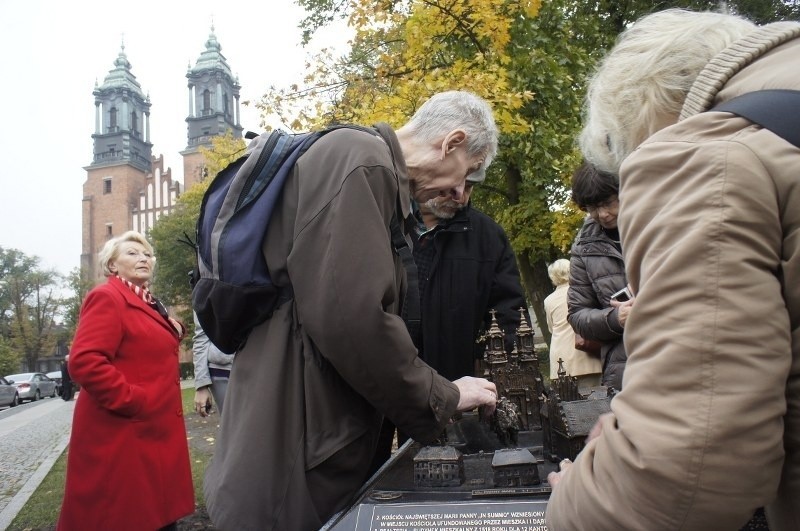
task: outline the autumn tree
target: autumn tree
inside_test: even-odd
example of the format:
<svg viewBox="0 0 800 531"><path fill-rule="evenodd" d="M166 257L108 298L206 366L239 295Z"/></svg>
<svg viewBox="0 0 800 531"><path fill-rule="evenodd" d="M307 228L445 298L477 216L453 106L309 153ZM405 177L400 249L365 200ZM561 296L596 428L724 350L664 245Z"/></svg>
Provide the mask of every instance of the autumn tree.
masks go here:
<svg viewBox="0 0 800 531"><path fill-rule="evenodd" d="M540 2L443 1L433 0L421 2L357 2L347 15L356 32L349 55L333 67L326 60L308 78L315 88L304 90L272 90L261 102L263 112L281 114L286 122L297 123L284 113L294 112L310 127L333 121L364 123L384 121L396 127L403 124L423 101L436 92L453 89L467 89L491 101L502 137L499 155L484 186L476 190L473 201L496 218L508 232L517 253L526 289L541 324L545 322L540 306L544 295L552 290L546 272L546 263L565 251L580 217L565 202L564 183L577 159L570 135L580 117L580 93L572 94L580 80L573 70L586 63L586 52L576 45L559 56L540 44L537 51L529 33L540 9ZM331 103L324 112L314 117L313 106L300 111L294 101L324 97ZM556 40L568 32L565 28L558 36L537 35L540 40ZM310 0L303 3L309 9L325 7ZM553 225L566 221L568 229L554 230ZM548 105L542 94L553 95Z"/></svg>
<svg viewBox="0 0 800 531"><path fill-rule="evenodd" d="M309 13L301 25L306 43L318 28L340 18L346 18L355 32L348 55L337 59L326 50L311 60L307 78L287 88L272 87L257 105L265 115L276 114L294 129L311 129L333 122L372 123L383 120L394 126L401 125L427 97L444 89L467 89L491 101L501 133L499 156L490 169L486 183L473 193L473 203L499 221L508 233L516 252L526 292L548 343L542 300L553 289L545 269L557 257L566 256L583 216L569 201L569 179L581 160L573 142L579 130L585 79L622 30L645 13L673 7L720 9L720 1L657 2L604 0L591 2L572 0L497 2L490 0L385 0L379 1L297 0ZM741 0L724 3L731 11L764 21L775 20L796 12L796 3L773 0Z"/></svg>
<svg viewBox="0 0 800 531"><path fill-rule="evenodd" d="M21 356L19 352L13 348L8 340L0 334L0 375L4 375L16 373L20 370Z"/></svg>
<svg viewBox="0 0 800 531"><path fill-rule="evenodd" d="M78 324L81 306L84 299L89 290L93 287L94 283L83 275L80 268L75 268L67 275L66 282L67 286L72 294L64 300L64 335L68 341L73 337Z"/></svg>
<svg viewBox="0 0 800 531"><path fill-rule="evenodd" d="M0 325L5 349L11 349L26 362L29 369L33 370L39 358L45 355L50 355L55 347L57 330L55 321L63 306L63 302L60 296L61 277L57 272L40 268L38 258L29 256L15 249L0 249Z"/></svg>

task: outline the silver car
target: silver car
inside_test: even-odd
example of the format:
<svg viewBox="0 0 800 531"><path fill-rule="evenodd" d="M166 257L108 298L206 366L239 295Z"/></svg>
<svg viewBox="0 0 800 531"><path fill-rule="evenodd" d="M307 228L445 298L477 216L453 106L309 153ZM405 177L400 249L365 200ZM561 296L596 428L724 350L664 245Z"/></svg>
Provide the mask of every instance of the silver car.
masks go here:
<svg viewBox="0 0 800 531"><path fill-rule="evenodd" d="M46 376L56 382L56 394L61 395L62 379L62 374L60 370L59 371L47 372Z"/></svg>
<svg viewBox="0 0 800 531"><path fill-rule="evenodd" d="M35 401L43 397L48 396L52 398L56 396L56 382L42 373L24 373L5 376L6 380L13 384L17 389L20 401L26 400Z"/></svg>
<svg viewBox="0 0 800 531"><path fill-rule="evenodd" d="M16 387L8 382L5 378L0 378L0 407L8 406L13 407L17 406L20 402L18 392Z"/></svg>

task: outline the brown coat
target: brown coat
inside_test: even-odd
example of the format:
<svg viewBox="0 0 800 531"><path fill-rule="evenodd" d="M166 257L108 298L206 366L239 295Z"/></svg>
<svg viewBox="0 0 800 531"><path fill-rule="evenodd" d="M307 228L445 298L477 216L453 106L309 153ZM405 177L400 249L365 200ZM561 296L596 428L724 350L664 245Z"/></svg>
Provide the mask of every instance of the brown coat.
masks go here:
<svg viewBox="0 0 800 531"><path fill-rule="evenodd" d="M381 125L383 139L362 131L338 130L323 137L300 158L287 184L265 240L264 250L273 280L279 285L291 283L296 298L280 307L271 319L256 328L234 361L216 452L205 478L205 494L213 524L225 530L317 530L364 483L383 415L388 416L402 431L425 441L437 436L456 409L459 396L457 388L420 360L398 312L403 293L404 274L401 263L391 249L388 226L399 202L407 216L410 203L405 165L393 131Z"/></svg>
<svg viewBox="0 0 800 531"><path fill-rule="evenodd" d="M766 130L726 113L702 113L717 103L751 91L776 88L800 89L800 23L766 25L717 56L696 82L685 104L681 121L651 137L622 164L620 225L629 279L638 297L627 323L625 341L629 356L623 391L612 400L613 416L604 420L602 435L588 444L553 493L546 513L550 529L736 530L745 523L756 508L766 505L772 531L800 529L800 218L800 150Z"/></svg>

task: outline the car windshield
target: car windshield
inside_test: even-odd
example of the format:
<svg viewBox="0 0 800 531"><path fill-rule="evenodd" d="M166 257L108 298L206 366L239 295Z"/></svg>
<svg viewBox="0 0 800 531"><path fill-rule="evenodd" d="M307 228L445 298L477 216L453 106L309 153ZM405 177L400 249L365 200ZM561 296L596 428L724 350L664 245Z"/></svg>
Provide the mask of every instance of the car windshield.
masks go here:
<svg viewBox="0 0 800 531"><path fill-rule="evenodd" d="M23 373L21 374L10 375L5 378L11 380L15 382L28 381L32 380L34 373Z"/></svg>
<svg viewBox="0 0 800 531"><path fill-rule="evenodd" d="M46 374L47 377L52 379L53 378L61 378L61 372L59 371L54 371L56 372L51 372Z"/></svg>

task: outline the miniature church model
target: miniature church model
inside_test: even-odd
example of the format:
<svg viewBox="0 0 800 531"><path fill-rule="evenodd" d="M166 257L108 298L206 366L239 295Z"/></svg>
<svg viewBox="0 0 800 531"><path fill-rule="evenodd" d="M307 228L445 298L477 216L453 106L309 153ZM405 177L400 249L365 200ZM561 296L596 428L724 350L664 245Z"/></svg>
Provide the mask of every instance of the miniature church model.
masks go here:
<svg viewBox="0 0 800 531"><path fill-rule="evenodd" d="M522 430L541 430L541 421L539 397L545 391L537 357L533 347L533 331L527 319L524 309L520 308L520 325L516 333L516 340L512 352L508 355L504 348L504 335L498 324L495 311L491 311L492 316L490 328L487 333L487 347L484 356L484 361L488 371L488 377L497 387L498 396L503 396L517 405L519 409Z"/></svg>

